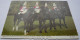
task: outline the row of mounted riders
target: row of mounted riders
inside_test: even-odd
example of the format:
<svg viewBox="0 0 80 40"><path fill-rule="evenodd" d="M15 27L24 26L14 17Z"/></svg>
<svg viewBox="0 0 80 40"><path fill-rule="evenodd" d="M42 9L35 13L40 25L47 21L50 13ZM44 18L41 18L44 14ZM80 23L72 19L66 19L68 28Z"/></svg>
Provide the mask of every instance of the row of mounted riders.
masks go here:
<svg viewBox="0 0 80 40"><path fill-rule="evenodd" d="M58 17L59 21L60 28L62 28L61 25L62 27L61 23L61 19L62 19L66 28L67 28L65 21L65 14L66 12L65 7L60 8L50 9L47 7L42 6L41 8L40 6L40 12L38 13L36 13L35 8L32 7L28 9L28 11L24 14L15 14L14 17L14 26L16 26L16 30L18 30L18 23L19 25L20 21L24 21L24 30L25 34L27 31L28 33L34 28L33 25L34 21L37 20L39 21L39 31L41 34L43 29L45 32L46 34L47 32L47 27L45 23L46 23L46 20L49 20L50 28L51 31L53 26L56 31L56 28L55 19L57 19ZM17 22L17 23L16 24L16 22Z"/></svg>

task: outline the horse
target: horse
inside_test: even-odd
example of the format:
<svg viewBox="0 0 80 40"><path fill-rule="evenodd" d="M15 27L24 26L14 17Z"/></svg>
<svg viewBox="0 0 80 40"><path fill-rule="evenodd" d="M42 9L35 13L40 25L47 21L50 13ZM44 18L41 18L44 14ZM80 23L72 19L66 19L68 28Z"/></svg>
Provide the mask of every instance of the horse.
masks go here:
<svg viewBox="0 0 80 40"><path fill-rule="evenodd" d="M44 32L47 33L47 28L46 23L45 25L47 18L48 20L47 15L48 17L48 11L47 10L49 9L43 6L40 7L40 12L38 13L34 12L34 20L36 20L36 18L39 22L39 33L42 33L42 30L46 31Z"/></svg>
<svg viewBox="0 0 80 40"><path fill-rule="evenodd" d="M18 15L18 14L14 15L14 26L16 24L16 21L17 21L17 26L16 26L16 30L18 30L18 25L19 23L22 20L24 21L24 33L26 35L26 31L28 33L30 32L30 28L33 28L33 13L34 13L34 8L31 7L31 8L28 9L28 11L25 14L22 15ZM18 21L17 20L18 20ZM29 27L30 26L30 27Z"/></svg>
<svg viewBox="0 0 80 40"><path fill-rule="evenodd" d="M60 24L60 28L62 28L61 25L61 19L62 19L66 28L67 28L67 26L65 22L65 15L66 11L64 7L62 8L56 8L55 10L51 9L50 12L50 21L51 25L50 23L51 27L50 25L50 30L52 30L52 27L54 25L54 29L56 29L55 19L57 19L58 18L60 23L58 24ZM53 23L51 23L52 21L53 19ZM53 24L53 25L52 25L52 24Z"/></svg>

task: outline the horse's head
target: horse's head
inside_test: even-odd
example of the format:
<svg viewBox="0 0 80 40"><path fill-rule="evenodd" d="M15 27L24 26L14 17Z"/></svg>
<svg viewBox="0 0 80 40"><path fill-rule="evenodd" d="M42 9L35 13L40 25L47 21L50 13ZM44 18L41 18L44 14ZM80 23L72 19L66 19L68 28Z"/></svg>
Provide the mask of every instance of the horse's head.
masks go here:
<svg viewBox="0 0 80 40"><path fill-rule="evenodd" d="M27 18L32 17L30 16L34 13L34 9L35 8L32 7L28 8L27 12L24 14L24 19L26 17Z"/></svg>

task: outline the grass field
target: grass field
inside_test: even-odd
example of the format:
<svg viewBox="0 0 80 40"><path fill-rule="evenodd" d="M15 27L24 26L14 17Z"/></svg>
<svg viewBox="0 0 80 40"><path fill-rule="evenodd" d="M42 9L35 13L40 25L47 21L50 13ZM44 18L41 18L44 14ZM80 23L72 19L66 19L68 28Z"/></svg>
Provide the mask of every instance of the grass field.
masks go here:
<svg viewBox="0 0 80 40"><path fill-rule="evenodd" d="M52 30L49 30L49 28L48 29L47 28L48 33L44 33L44 31L41 33L39 33L38 25L39 25L38 21L35 21L34 24L35 29L31 31L28 35L26 35L27 37L29 35L30 36L66 36L73 35L77 35L77 32L73 21L72 17L68 16L66 16L66 23L68 27L66 30L65 26L62 26L62 29L60 29L60 27L58 25L56 26L57 30L53 30L55 29L53 27ZM16 31L12 31L13 26L14 28L13 23L13 16L7 16L7 17L3 30L2 35L24 35L24 28L21 26L24 26L24 22L22 20L19 25L19 30L18 31L14 30ZM49 27L49 21L47 19L46 24L48 27ZM59 21L57 18L55 22L57 23L55 24L59 23ZM63 21L61 19L62 23L63 24Z"/></svg>

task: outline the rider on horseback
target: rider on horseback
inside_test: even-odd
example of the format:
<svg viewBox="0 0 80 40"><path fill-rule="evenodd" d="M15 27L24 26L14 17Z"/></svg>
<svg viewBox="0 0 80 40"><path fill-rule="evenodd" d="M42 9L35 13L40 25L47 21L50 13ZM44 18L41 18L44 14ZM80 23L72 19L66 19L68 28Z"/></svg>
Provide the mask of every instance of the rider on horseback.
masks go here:
<svg viewBox="0 0 80 40"><path fill-rule="evenodd" d="M25 1L23 5L20 9L20 12L17 14L25 14L26 13L28 9L26 7L26 3Z"/></svg>
<svg viewBox="0 0 80 40"><path fill-rule="evenodd" d="M34 18L36 18L37 19L39 15L40 10L39 3L37 1L34 7L34 11L33 15L34 13Z"/></svg>
<svg viewBox="0 0 80 40"><path fill-rule="evenodd" d="M27 11L28 10L26 6L27 3L25 1L22 7L21 6L19 13L18 14L21 19L22 19L23 16Z"/></svg>
<svg viewBox="0 0 80 40"><path fill-rule="evenodd" d="M36 14L37 13L41 12L40 11L39 3L37 1L35 6L34 6Z"/></svg>

